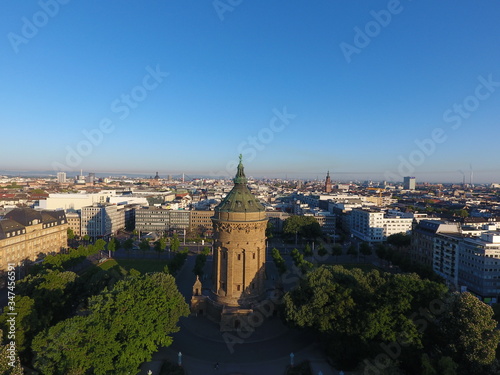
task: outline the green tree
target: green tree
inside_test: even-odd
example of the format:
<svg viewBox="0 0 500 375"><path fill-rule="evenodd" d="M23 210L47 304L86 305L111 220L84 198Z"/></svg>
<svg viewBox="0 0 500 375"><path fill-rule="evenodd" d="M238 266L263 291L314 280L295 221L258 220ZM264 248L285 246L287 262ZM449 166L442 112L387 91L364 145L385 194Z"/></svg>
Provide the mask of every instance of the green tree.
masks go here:
<svg viewBox="0 0 500 375"><path fill-rule="evenodd" d="M322 235L321 228L317 220L312 216L302 216L294 215L289 217L285 220L283 228L283 232L291 237L297 235L313 240Z"/></svg>
<svg viewBox="0 0 500 375"><path fill-rule="evenodd" d="M61 322L36 336L33 342L33 349L36 355L34 362L36 368L46 374L125 374L129 372L137 372L140 364L151 359L153 353L161 346L168 346L173 342L170 334L178 331L177 322L181 316L187 316L189 312L188 306L177 288L173 276L162 273L130 276L116 283L112 290L105 290L90 300L89 315L74 317Z"/></svg>
<svg viewBox="0 0 500 375"><path fill-rule="evenodd" d="M269 239L273 238L274 226L272 222L268 220L265 233L267 239Z"/></svg>
<svg viewBox="0 0 500 375"><path fill-rule="evenodd" d="M0 374L7 375L23 375L24 372L21 366L20 360L18 355L16 351L12 352L9 349L11 348L9 344L3 345L0 341ZM0 339L3 335L3 333L0 329ZM8 340L9 343L12 340Z"/></svg>
<svg viewBox="0 0 500 375"><path fill-rule="evenodd" d="M327 255L328 253L328 252L323 243L320 243L318 247L318 255L322 257Z"/></svg>
<svg viewBox="0 0 500 375"><path fill-rule="evenodd" d="M457 374L458 364L453 361L450 357L443 357L439 359L438 364L439 374L442 375L455 375Z"/></svg>
<svg viewBox="0 0 500 375"><path fill-rule="evenodd" d="M173 237L171 239L170 247L173 252L177 252L179 249L180 245L180 241L178 237L177 233L174 233Z"/></svg>
<svg viewBox="0 0 500 375"><path fill-rule="evenodd" d="M280 274L284 274L285 273L287 268L286 265L285 261L277 248L273 248L271 253L272 255L273 260Z"/></svg>
<svg viewBox="0 0 500 375"><path fill-rule="evenodd" d="M74 231L70 228L67 228L67 236L68 240L73 240L75 237Z"/></svg>
<svg viewBox="0 0 500 375"><path fill-rule="evenodd" d="M162 237L155 241L154 246L155 251L159 252L158 253L158 257L160 257L160 254L165 251L166 243L166 239Z"/></svg>
<svg viewBox="0 0 500 375"><path fill-rule="evenodd" d="M31 355L31 342L34 336L47 327L67 318L73 310L73 306L82 296L81 286L77 281L77 275L72 272L64 272L42 268L36 275L31 274L17 282L15 304L16 320L16 348L24 362L29 362ZM0 328L7 332L9 327L8 320L11 316L7 315L10 311L6 309L0 317Z"/></svg>
<svg viewBox="0 0 500 375"><path fill-rule="evenodd" d="M353 257L357 256L358 254L358 250L356 246L356 245L353 244L349 246L347 250L347 254L352 256Z"/></svg>
<svg viewBox="0 0 500 375"><path fill-rule="evenodd" d="M113 238L111 238L107 244L107 249L109 253L109 258L111 258L113 253L116 251L116 240Z"/></svg>
<svg viewBox="0 0 500 375"><path fill-rule="evenodd" d="M174 275L175 276L180 269L184 263L187 257L188 253L187 251L178 251L174 256L168 263L168 267L170 274Z"/></svg>
<svg viewBox="0 0 500 375"><path fill-rule="evenodd" d="M301 264L304 260L304 256L300 253L298 249L294 248L291 253L292 258L294 262L295 266L300 267Z"/></svg>
<svg viewBox="0 0 500 375"><path fill-rule="evenodd" d="M94 244L95 249L99 252L100 251L104 250L106 246L106 241L105 241L102 239L98 239Z"/></svg>
<svg viewBox="0 0 500 375"><path fill-rule="evenodd" d="M401 361L411 368L413 364L408 358L414 357L423 344L423 333L415 316L415 312L423 306L429 306L431 302L444 296L446 289L444 285L421 279L416 274L382 274L376 270L366 273L358 269L348 270L340 266L322 266L306 274L298 287L288 292L284 297L284 305L285 319L293 325L314 330L326 341L325 347L332 358L340 366L353 368L361 359L380 354L380 345L399 341L403 336L405 345L401 347ZM416 365L420 365L420 353Z"/></svg>
<svg viewBox="0 0 500 375"><path fill-rule="evenodd" d="M18 352L23 353L28 348L35 333L39 332L44 326L35 307L35 300L27 296L16 295L15 300L15 313L17 313L15 318L16 324L16 330L15 334L16 348ZM11 316L7 314L11 311L5 308L5 312L0 317L0 326L3 331L8 332L9 326L8 321ZM2 338L0 335L0 342Z"/></svg>
<svg viewBox="0 0 500 375"><path fill-rule="evenodd" d="M301 273L304 274L311 270L313 267L313 263L309 262L304 259L304 255L300 253L298 249L293 249L291 254L295 265L298 269L299 268Z"/></svg>
<svg viewBox="0 0 500 375"><path fill-rule="evenodd" d="M140 242L139 247L143 252L143 256L144 255L146 251L150 250L150 245L148 240L146 239L144 239Z"/></svg>
<svg viewBox="0 0 500 375"><path fill-rule="evenodd" d="M196 256L195 263L193 270L194 274L201 277L203 274L203 270L206 263L207 256L201 253Z"/></svg>
<svg viewBox="0 0 500 375"><path fill-rule="evenodd" d="M210 255L210 248L209 246L205 246L202 251L202 255L203 254L207 256Z"/></svg>
<svg viewBox="0 0 500 375"><path fill-rule="evenodd" d="M304 248L304 256L308 257L313 255L313 252L309 243L307 243Z"/></svg>
<svg viewBox="0 0 500 375"><path fill-rule="evenodd" d="M421 374L424 375L438 375L437 371L434 368L431 360L428 355L428 354L425 353L422 355L421 364L422 369Z"/></svg>
<svg viewBox="0 0 500 375"><path fill-rule="evenodd" d="M387 242L397 247L405 247L410 246L411 242L411 236L407 234L403 233L397 233L392 235L391 235L387 238Z"/></svg>
<svg viewBox="0 0 500 375"><path fill-rule="evenodd" d="M337 257L341 255L342 255L343 251L342 246L338 244L334 244L332 248L332 255L336 256Z"/></svg>
<svg viewBox="0 0 500 375"><path fill-rule="evenodd" d="M130 251L133 247L134 241L133 243L133 239L129 238L130 239L125 240L123 244L124 249L126 250L129 255L130 255Z"/></svg>
<svg viewBox="0 0 500 375"><path fill-rule="evenodd" d="M468 292L453 295L439 321L440 340L443 344L445 353L449 355L454 361L460 365L462 371L474 372L481 368L492 364L495 359L495 352L500 341L500 333L497 329L498 322L493 319L493 309Z"/></svg>
<svg viewBox="0 0 500 375"><path fill-rule="evenodd" d="M362 242L359 249L361 254L366 257L366 256L370 256L372 254L372 250L370 245L366 242Z"/></svg>

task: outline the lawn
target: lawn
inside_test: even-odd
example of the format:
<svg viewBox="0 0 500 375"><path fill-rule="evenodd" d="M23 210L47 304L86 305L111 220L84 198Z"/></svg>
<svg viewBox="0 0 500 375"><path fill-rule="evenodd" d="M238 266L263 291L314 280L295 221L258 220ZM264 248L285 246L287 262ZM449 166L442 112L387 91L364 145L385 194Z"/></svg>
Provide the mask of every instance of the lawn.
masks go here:
<svg viewBox="0 0 500 375"><path fill-rule="evenodd" d="M129 270L133 268L142 273L154 272L158 272L162 271L167 263L166 260L140 259L111 259L106 261L98 266L104 270L107 270L117 265Z"/></svg>

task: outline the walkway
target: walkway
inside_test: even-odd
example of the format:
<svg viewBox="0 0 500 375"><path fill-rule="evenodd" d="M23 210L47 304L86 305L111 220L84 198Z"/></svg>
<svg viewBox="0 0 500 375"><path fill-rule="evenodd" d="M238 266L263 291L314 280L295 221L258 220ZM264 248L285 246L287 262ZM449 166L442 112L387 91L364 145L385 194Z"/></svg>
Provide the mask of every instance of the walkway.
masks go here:
<svg viewBox="0 0 500 375"><path fill-rule="evenodd" d="M173 335L174 341L170 347L160 349L153 357L153 364L165 360L175 363L178 361L178 353L182 352L182 364L188 375L199 375L214 374L227 375L234 374L251 375L284 374L286 367L290 362L290 353L294 353L295 364L305 360L310 360L315 370L315 375L320 371L325 375L337 375L337 371L333 371L326 361L324 354L313 336L301 330L289 329L276 317L265 320L252 331L237 333L238 332L224 333L219 331L219 325L203 317L189 317L181 319L180 323L181 331ZM189 302L195 277L192 271L196 257L191 254L177 276L178 288ZM219 363L219 369L214 369L215 363Z"/></svg>

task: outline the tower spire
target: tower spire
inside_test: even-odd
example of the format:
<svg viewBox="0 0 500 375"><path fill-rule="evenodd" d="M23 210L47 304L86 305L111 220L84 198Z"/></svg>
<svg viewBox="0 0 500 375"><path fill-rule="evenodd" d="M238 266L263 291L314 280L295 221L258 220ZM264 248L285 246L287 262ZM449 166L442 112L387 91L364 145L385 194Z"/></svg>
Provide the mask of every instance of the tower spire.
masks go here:
<svg viewBox="0 0 500 375"><path fill-rule="evenodd" d="M330 175L329 170L328 170L325 182L325 192L330 193L332 190L332 186L331 179Z"/></svg>
<svg viewBox="0 0 500 375"><path fill-rule="evenodd" d="M244 168L242 162L242 154L240 154L239 157L239 163L237 168L237 172L235 177L233 181L234 181L235 184L245 184L247 183L247 179L244 172Z"/></svg>

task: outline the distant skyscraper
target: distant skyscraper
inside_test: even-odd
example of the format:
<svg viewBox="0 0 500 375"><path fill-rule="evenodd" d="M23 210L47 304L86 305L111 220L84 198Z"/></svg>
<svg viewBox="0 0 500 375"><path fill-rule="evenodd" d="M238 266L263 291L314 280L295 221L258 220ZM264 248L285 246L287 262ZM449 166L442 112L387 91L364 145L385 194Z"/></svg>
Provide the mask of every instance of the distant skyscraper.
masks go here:
<svg viewBox="0 0 500 375"><path fill-rule="evenodd" d="M330 193L332 190L332 185L329 171L328 170L325 182L325 191L326 193Z"/></svg>
<svg viewBox="0 0 500 375"><path fill-rule="evenodd" d="M58 183L66 183L66 173L64 172L58 172L57 175L57 179Z"/></svg>
<svg viewBox="0 0 500 375"><path fill-rule="evenodd" d="M87 183L94 184L95 182L95 173L89 173L86 180Z"/></svg>
<svg viewBox="0 0 500 375"><path fill-rule="evenodd" d="M415 177L411 177L407 176L409 177L404 177L404 189L407 190L415 190L416 186L416 181Z"/></svg>

